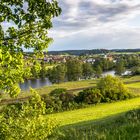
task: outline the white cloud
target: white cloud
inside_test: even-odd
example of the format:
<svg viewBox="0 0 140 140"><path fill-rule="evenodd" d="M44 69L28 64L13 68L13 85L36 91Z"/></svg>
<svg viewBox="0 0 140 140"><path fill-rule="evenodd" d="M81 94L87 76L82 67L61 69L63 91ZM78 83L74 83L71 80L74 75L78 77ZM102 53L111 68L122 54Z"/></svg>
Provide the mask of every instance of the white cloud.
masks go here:
<svg viewBox="0 0 140 140"><path fill-rule="evenodd" d="M84 47L88 46L92 48L93 45L98 47L102 47L104 46L110 48L110 47L114 47L118 46L115 44L122 45L119 47L125 47L121 44L128 44L125 46L129 47L138 47L138 44L140 44L140 19L139 21L140 15L140 0L58 0L62 9L62 15L58 17L53 20L54 24L54 28L49 32L50 36L54 38L53 50L57 45L60 46L66 47L71 45L75 46L79 45ZM7 27L11 26L13 24L11 23L3 23L4 28L7 29ZM105 45L108 44L107 46Z"/></svg>
<svg viewBox="0 0 140 140"><path fill-rule="evenodd" d="M132 48L132 44L136 44L136 42L132 42L135 41L138 43L140 43L140 37L138 37L138 36L140 29L140 25L135 18L140 17L140 1L138 0L64 0L66 1L59 0L62 7L63 12L62 15L54 20L54 29L50 31L50 35L51 35L57 43L60 39L59 43L63 46L68 45L70 44L67 43L74 44L69 41L67 41L69 36L70 39L71 37L73 42L76 41L80 41L79 37L80 38L86 42L88 36L91 40L92 42L92 38L98 38L98 41L101 42L104 40L102 36L109 38L112 46L116 46L113 42L117 44L119 44L115 41L126 42L125 44L129 44L131 39L131 46ZM133 38L132 40L130 34L133 34ZM58 44L54 43L54 47ZM123 37L124 41L121 39ZM133 22L137 22L137 24L135 23ZM62 42L64 41L65 43Z"/></svg>

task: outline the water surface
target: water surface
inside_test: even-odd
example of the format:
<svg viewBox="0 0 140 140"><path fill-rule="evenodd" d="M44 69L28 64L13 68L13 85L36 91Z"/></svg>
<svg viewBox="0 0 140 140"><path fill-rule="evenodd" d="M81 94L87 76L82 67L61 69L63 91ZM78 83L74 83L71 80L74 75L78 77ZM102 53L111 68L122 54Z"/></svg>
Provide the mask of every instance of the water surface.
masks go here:
<svg viewBox="0 0 140 140"><path fill-rule="evenodd" d="M25 80L24 83L20 83L19 85L22 91L23 90L29 90L30 87L35 88L39 88L45 86L49 86L53 84L48 80L50 79L47 78L43 78L45 79L37 79Z"/></svg>

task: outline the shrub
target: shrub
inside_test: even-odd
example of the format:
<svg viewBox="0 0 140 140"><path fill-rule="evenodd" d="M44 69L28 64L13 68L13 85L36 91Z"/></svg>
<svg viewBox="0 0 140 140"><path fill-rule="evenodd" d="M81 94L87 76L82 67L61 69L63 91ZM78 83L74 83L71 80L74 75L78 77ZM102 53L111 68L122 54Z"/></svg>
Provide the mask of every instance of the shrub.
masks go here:
<svg viewBox="0 0 140 140"><path fill-rule="evenodd" d="M43 140L47 139L48 136L52 134L53 131L56 127L57 126L54 121L49 119L45 116L44 117L45 111L45 105L41 98L38 94L36 94L28 101L21 104L11 105L10 105L3 110L3 111L0 115L0 139L3 140Z"/></svg>
<svg viewBox="0 0 140 140"><path fill-rule="evenodd" d="M48 95L44 95L43 98L44 103L45 102L46 109L46 113L53 113L54 111L54 103L53 99L49 96Z"/></svg>
<svg viewBox="0 0 140 140"><path fill-rule="evenodd" d="M89 88L91 89L86 89L81 92L79 92L78 97L77 95L76 100L78 103L81 102L89 104L93 104L100 103L100 102L102 98L102 94L101 96L100 91L101 90L97 89Z"/></svg>
<svg viewBox="0 0 140 140"><path fill-rule="evenodd" d="M71 93L70 93L65 89L61 88L57 88L59 89L56 89L50 92L52 93L48 94L51 96L45 96L43 97L46 104L47 112L50 113L55 112L59 112L65 110L69 110L73 109L77 107L77 104L75 102L75 95Z"/></svg>
<svg viewBox="0 0 140 140"><path fill-rule="evenodd" d="M74 105L75 95L71 93L65 93L67 94L61 93L63 94L60 94L59 98L62 102L62 108L67 110L68 109L69 109Z"/></svg>
<svg viewBox="0 0 140 140"><path fill-rule="evenodd" d="M60 94L66 94L67 92L67 90L63 88L56 88L58 89L53 89L55 90L51 91L49 95L52 97L55 97L56 98L60 96Z"/></svg>
<svg viewBox="0 0 140 140"><path fill-rule="evenodd" d="M59 97L55 98L56 97L48 96L47 95L43 97L43 99L46 105L46 113L50 113L63 111L62 110L62 101L59 100Z"/></svg>
<svg viewBox="0 0 140 140"><path fill-rule="evenodd" d="M114 101L119 100L123 100L129 98L130 98L130 94L129 94L128 90L120 79L116 77L113 77L109 75L103 78L97 83L97 87L101 92L101 93L103 96L103 101L109 101L116 100Z"/></svg>

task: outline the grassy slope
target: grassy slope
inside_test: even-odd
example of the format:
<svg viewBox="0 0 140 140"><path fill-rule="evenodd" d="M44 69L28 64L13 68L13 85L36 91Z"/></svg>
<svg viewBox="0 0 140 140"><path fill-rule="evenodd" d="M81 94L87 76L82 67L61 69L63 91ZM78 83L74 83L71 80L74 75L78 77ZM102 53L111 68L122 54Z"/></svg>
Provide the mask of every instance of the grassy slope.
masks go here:
<svg viewBox="0 0 140 140"><path fill-rule="evenodd" d="M61 133L57 133L57 135L54 135L54 137L50 140L55 140L56 136L59 138L57 139L66 140L72 140L70 139L79 140L133 140L131 139L139 140L140 138L140 122L139 118L140 118L139 114L140 112L136 114L136 109L135 112L135 117L132 115L134 115L134 111L129 112L125 113L118 114L113 116L101 119L94 121L90 121L87 123L81 123L73 125L63 126L58 129L61 130ZM62 134L63 132L63 136Z"/></svg>
<svg viewBox="0 0 140 140"><path fill-rule="evenodd" d="M129 110L134 109L140 106L140 98L135 98L133 99L112 103L101 104L94 106L93 106L86 108L77 110L62 112L63 113L58 113L49 115L50 118L56 119L59 124L61 125L65 125L77 123L81 122L84 123L88 121L88 122L92 121L91 122L95 120L110 116L120 113L125 112Z"/></svg>

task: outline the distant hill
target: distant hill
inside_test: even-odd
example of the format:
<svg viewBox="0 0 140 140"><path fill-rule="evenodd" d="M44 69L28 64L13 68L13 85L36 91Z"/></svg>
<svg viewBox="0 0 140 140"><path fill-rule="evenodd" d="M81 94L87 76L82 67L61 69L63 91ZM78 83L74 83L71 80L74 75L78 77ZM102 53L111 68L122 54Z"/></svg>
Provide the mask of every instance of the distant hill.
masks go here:
<svg viewBox="0 0 140 140"><path fill-rule="evenodd" d="M140 49L114 49L110 50L104 49L95 49L91 50L71 50L57 51L49 51L48 54L51 55L66 55L64 54L73 55L87 55L96 54L100 54L105 53L103 54L111 52L115 52L122 53L120 52L124 53L124 52L128 53L131 52L129 53L134 52L140 52Z"/></svg>

